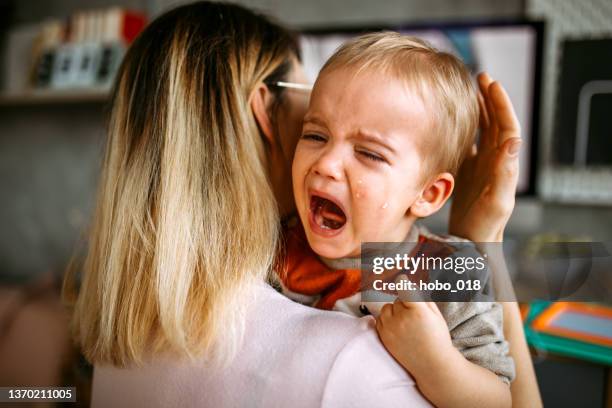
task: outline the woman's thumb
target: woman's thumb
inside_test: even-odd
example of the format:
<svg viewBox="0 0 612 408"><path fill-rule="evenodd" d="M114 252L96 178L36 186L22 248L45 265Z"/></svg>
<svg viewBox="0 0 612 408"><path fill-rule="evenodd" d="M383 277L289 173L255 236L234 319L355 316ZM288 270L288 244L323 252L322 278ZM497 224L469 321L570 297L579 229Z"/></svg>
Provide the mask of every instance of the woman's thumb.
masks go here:
<svg viewBox="0 0 612 408"><path fill-rule="evenodd" d="M518 156L522 142L521 138L517 137L512 137L514 138L511 138L505 142L505 150L506 154L512 157Z"/></svg>
<svg viewBox="0 0 612 408"><path fill-rule="evenodd" d="M521 138L517 137L513 137L504 142L502 149L502 153L498 157L498 168L500 174L508 174L514 176L518 175L519 154L522 143Z"/></svg>
<svg viewBox="0 0 612 408"><path fill-rule="evenodd" d="M496 168L494 172L495 176L492 187L493 195L500 208L504 208L511 212L513 207L514 200L513 200L517 187L519 171L519 153L522 142L520 138L516 137L512 137L504 142L500 150L496 159Z"/></svg>

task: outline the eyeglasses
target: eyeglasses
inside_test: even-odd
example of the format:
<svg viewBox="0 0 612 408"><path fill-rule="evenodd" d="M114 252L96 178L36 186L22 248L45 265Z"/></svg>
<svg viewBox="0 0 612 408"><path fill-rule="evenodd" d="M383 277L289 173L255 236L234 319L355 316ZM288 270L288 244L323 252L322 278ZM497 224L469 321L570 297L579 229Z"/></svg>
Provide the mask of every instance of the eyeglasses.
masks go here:
<svg viewBox="0 0 612 408"><path fill-rule="evenodd" d="M267 85L277 86L279 87L293 89L307 91L309 92L312 91L313 85L311 84L305 84L288 82L278 81L269 84Z"/></svg>

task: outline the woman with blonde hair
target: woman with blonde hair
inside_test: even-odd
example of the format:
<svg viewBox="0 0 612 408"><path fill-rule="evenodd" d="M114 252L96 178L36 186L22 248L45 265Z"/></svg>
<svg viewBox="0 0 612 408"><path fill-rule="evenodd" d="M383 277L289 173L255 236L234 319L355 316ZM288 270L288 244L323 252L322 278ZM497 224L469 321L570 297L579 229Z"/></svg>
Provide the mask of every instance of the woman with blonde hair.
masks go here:
<svg viewBox="0 0 612 408"><path fill-rule="evenodd" d="M74 330L78 342L88 360L94 364L93 406L294 406L428 406L411 379L387 353L379 341L371 319L363 319L307 308L284 298L266 283L278 249L280 219L293 211L290 167L307 101L305 95L283 88L283 83L303 83L298 43L292 33L243 7L221 3L199 2L169 11L151 23L128 50L117 79L97 203L79 288L69 274L64 289L74 302ZM512 210L516 174L516 156L508 153L511 142L495 150L476 154L462 177L480 182L465 188L454 204L451 227L477 242L498 239ZM508 306L508 339L518 341L513 353L519 374L512 390L514 400L538 404L539 397L514 304ZM495 127L494 113L512 112L495 94L487 95L490 80L484 76L481 80L489 106L488 129ZM482 167L489 162L511 170L493 173Z"/></svg>

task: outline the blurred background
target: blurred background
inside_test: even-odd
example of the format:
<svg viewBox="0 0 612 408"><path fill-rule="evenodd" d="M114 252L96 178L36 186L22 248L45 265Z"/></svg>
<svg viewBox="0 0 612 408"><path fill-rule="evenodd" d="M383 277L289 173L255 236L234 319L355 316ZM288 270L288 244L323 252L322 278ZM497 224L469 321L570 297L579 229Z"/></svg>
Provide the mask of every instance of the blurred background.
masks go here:
<svg viewBox="0 0 612 408"><path fill-rule="evenodd" d="M66 312L59 299L60 278L78 243L82 242L92 209L105 133L110 86L125 49L147 22L180 2L169 0L0 0L0 386L77 385L79 404L86 406L91 369L70 344ZM474 71L486 70L507 87L521 121L525 140L521 154L521 177L516 208L507 230L507 245L519 255L536 251L542 243L562 241L612 241L612 132L608 126L612 105L612 1L606 0L392 0L377 2L366 0L309 1L287 0L246 0L237 2L277 18L281 22L303 32L304 62L311 78L337 45L364 29L388 28L422 36L437 46L461 56ZM555 347L538 337L530 337L540 386L547 406L612 406L612 347L604 341L586 352L573 352L581 343ZM448 207L426 222L434 231L446 231ZM604 337L612 338L611 319L600 322ZM527 304L524 309L527 324L530 314Z"/></svg>

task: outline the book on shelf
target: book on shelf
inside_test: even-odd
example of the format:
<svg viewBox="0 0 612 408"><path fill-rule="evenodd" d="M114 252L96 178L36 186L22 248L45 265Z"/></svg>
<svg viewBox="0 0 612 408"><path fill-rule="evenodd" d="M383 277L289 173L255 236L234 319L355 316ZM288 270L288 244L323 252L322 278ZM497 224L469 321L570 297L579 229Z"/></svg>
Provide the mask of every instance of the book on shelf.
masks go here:
<svg viewBox="0 0 612 408"><path fill-rule="evenodd" d="M146 18L143 14L116 7L108 9L76 12L65 22L52 21L43 23L40 32L40 40L35 43L33 54L32 85L36 88L61 89L89 88L109 86L112 82L127 48L142 30L146 23Z"/></svg>

